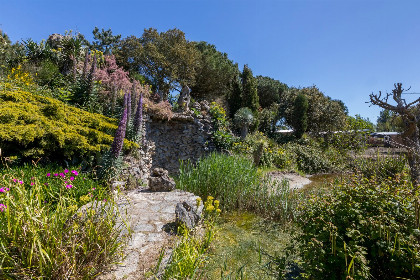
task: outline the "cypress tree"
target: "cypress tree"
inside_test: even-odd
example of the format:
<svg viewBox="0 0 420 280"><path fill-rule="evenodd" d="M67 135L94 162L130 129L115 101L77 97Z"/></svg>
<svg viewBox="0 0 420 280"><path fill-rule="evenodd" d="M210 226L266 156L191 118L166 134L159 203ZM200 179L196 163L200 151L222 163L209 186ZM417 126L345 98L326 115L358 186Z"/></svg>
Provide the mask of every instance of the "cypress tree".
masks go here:
<svg viewBox="0 0 420 280"><path fill-rule="evenodd" d="M295 99L293 109L293 121L292 119L295 136L299 139L303 136L304 133L307 129L307 119L308 101L307 97L303 94L299 93Z"/></svg>
<svg viewBox="0 0 420 280"><path fill-rule="evenodd" d="M251 70L248 66L249 65L244 65L244 66L242 74L242 107L247 107L251 109L252 111L256 111L259 107L259 99L257 89L257 81L253 76L253 74Z"/></svg>

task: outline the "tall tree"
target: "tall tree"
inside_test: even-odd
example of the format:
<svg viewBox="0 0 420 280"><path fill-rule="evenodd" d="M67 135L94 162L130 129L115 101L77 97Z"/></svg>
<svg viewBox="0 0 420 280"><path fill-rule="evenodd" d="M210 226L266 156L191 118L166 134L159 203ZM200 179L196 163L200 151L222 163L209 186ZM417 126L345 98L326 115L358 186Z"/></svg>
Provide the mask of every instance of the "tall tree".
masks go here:
<svg viewBox="0 0 420 280"><path fill-rule="evenodd" d="M159 33L156 29L150 28L144 30L142 37L138 38L131 36L122 41L118 51L116 51L117 62L121 62L125 68L132 71L136 71L145 76L152 85L154 90L162 95L163 99L167 99L168 95L171 90L180 90L183 84L194 87L196 72L198 68L200 55L193 43L186 40L184 32L177 29L173 29Z"/></svg>
<svg viewBox="0 0 420 280"><path fill-rule="evenodd" d="M302 93L308 98L308 126L307 130L314 133L323 132L328 132L340 130L346 125L347 120L347 116L344 110L343 103L336 100L333 100L327 96L326 96L317 88L314 86L300 89L292 88L285 93L280 104L280 114L284 116L286 119L287 124L292 126L290 121L293 120L294 103L297 95Z"/></svg>
<svg viewBox="0 0 420 280"><path fill-rule="evenodd" d="M257 89L257 82L255 78L254 79L253 74L250 68L245 63L241 77L242 79L242 107L247 107L254 111L256 111L259 107L259 101Z"/></svg>
<svg viewBox="0 0 420 280"><path fill-rule="evenodd" d="M229 115L232 119L233 118L236 112L236 111L240 109L242 104L242 89L240 79L238 75L237 77L232 80L230 85L231 89L227 99L229 107Z"/></svg>
<svg viewBox="0 0 420 280"><path fill-rule="evenodd" d="M308 126L307 124L308 120L308 100L306 96L302 93L299 93L296 97L294 103L293 109L292 128L293 126L295 136L299 139L301 138L306 131Z"/></svg>
<svg viewBox="0 0 420 280"><path fill-rule="evenodd" d="M106 55L111 54L113 50L118 44L121 38L121 34L115 35L113 35L111 29L105 30L102 28L100 31L98 27L95 27L93 31L92 31L94 39L94 40L90 45L91 48L98 50L102 52Z"/></svg>
<svg viewBox="0 0 420 280"><path fill-rule="evenodd" d="M197 99L215 100L217 97L228 96L231 90L231 83L239 74L238 65L229 59L227 54L218 51L215 46L203 41L195 43L195 47L200 53L200 61L195 80L195 85L191 87L191 96Z"/></svg>
<svg viewBox="0 0 420 280"><path fill-rule="evenodd" d="M383 109L380 113L379 117L377 119L377 131L395 131L402 132L404 126L401 117L396 113L392 111L387 109Z"/></svg>
<svg viewBox="0 0 420 280"><path fill-rule="evenodd" d="M288 89L287 85L280 82L269 77L263 76L256 76L257 84L257 90L259 99L259 103L262 108L266 108L270 107L274 103L281 103L281 98L284 93Z"/></svg>

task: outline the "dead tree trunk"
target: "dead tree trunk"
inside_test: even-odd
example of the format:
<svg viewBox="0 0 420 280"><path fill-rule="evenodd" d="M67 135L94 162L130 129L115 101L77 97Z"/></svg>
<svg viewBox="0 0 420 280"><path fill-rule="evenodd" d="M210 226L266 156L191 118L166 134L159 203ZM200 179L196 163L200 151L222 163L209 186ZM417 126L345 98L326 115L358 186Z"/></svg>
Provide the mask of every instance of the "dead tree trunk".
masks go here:
<svg viewBox="0 0 420 280"><path fill-rule="evenodd" d="M371 104L380 106L381 108L390 110L400 115L404 122L404 131L402 135L404 143L407 149L407 158L410 169L410 174L413 185L413 190L415 193L418 189L420 184L420 144L418 122L420 119L420 98L408 104L405 99L401 97L402 93L405 91L402 87L402 83L396 83L391 93L387 93L384 97L380 91L379 94L370 94L370 102ZM396 105L392 105L387 101L391 96L396 103Z"/></svg>

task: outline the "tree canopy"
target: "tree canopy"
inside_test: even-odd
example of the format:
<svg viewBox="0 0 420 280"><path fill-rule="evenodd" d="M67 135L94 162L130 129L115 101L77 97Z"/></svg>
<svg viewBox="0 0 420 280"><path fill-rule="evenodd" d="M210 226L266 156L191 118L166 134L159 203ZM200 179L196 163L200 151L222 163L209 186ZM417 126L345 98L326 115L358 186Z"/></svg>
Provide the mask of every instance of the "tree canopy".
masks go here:
<svg viewBox="0 0 420 280"><path fill-rule="evenodd" d="M154 28L144 29L142 37L138 38L133 35L123 40L120 44L119 49L116 53L117 62L130 71L135 71L145 76L152 85L156 92L160 93L165 100L171 90L180 90L183 84L189 85L190 87L195 85L195 76L199 66L199 61L200 55L193 42L186 40L184 32L178 29L171 29L165 32L160 33Z"/></svg>
<svg viewBox="0 0 420 280"><path fill-rule="evenodd" d="M238 64L229 59L227 54L218 51L215 46L203 41L195 43L195 47L200 53L200 63L196 74L194 86L191 87L191 95L197 99L207 99L212 100L218 97L226 96L232 91L232 83L239 75Z"/></svg>

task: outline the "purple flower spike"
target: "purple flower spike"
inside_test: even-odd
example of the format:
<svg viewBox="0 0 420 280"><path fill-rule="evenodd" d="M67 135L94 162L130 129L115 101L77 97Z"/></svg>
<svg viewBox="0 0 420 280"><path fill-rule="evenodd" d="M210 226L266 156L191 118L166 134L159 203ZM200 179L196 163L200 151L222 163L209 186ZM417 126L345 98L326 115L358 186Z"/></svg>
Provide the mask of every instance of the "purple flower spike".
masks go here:
<svg viewBox="0 0 420 280"><path fill-rule="evenodd" d="M143 99L142 101L143 96L141 92L140 95L140 97L136 112L134 119L134 130L137 136L140 131L140 130L142 123L142 113Z"/></svg>
<svg viewBox="0 0 420 280"><path fill-rule="evenodd" d="M65 169L64 172L65 173L67 174L69 171L68 169Z"/></svg>
<svg viewBox="0 0 420 280"><path fill-rule="evenodd" d="M50 177L51 175L51 173L47 173L47 175L45 176Z"/></svg>
<svg viewBox="0 0 420 280"><path fill-rule="evenodd" d="M74 170L70 172L76 176L78 175L78 172L75 170Z"/></svg>
<svg viewBox="0 0 420 280"><path fill-rule="evenodd" d="M127 122L127 94L125 94L124 97L124 109L121 120L115 134L114 140L111 146L111 152L114 157L114 158L118 158L121 152L123 146L123 142L125 137Z"/></svg>
<svg viewBox="0 0 420 280"><path fill-rule="evenodd" d="M66 188L69 189L73 187L73 186L69 184L70 185L66 185Z"/></svg>
<svg viewBox="0 0 420 280"><path fill-rule="evenodd" d="M64 178L65 176L65 174L64 173L60 173L59 175Z"/></svg>

